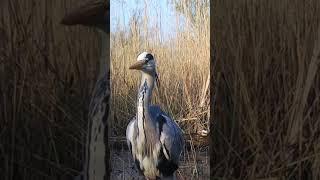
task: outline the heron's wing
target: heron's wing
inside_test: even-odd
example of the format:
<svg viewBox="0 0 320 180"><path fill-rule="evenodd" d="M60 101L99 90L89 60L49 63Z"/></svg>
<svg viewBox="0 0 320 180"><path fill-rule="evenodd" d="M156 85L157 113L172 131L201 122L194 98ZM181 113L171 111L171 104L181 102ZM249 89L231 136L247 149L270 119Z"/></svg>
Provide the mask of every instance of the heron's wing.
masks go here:
<svg viewBox="0 0 320 180"><path fill-rule="evenodd" d="M178 164L181 152L182 152L184 144L183 136L182 131L179 127L168 115L163 112L162 112L157 116L158 124L159 122L159 127L160 141L162 145L164 154L166 158L166 159L171 160Z"/></svg>
<svg viewBox="0 0 320 180"><path fill-rule="evenodd" d="M132 153L132 146L133 142L137 135L136 128L135 129L136 121L136 117L133 117L129 123L126 130L126 137L128 146L131 153Z"/></svg>

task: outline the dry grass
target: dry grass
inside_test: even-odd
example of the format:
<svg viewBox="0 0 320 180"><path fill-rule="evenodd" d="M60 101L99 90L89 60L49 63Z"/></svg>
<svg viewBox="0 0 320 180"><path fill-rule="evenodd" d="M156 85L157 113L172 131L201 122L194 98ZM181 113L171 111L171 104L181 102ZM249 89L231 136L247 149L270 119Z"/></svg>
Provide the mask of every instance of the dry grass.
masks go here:
<svg viewBox="0 0 320 180"><path fill-rule="evenodd" d="M137 55L144 51L150 51L155 55L160 81L160 87L155 89L153 96L153 103L161 106L162 109L170 114L179 124L187 137L202 130L208 130L209 126L209 49L209 5L199 1L193 4L195 8L195 12L192 16L190 10L186 5L189 1L176 2L176 6L181 6L180 12L182 12L187 21L175 21L175 27L185 27L177 30L177 33L171 32L167 34L168 38L164 38L160 28L160 22L156 20L152 20L144 17L152 17L149 11L154 11L158 14L159 9L154 8L148 3L144 3L142 14L140 9L133 12L134 16L130 17L129 25L124 28L119 26L115 32L111 33L111 68L112 110L111 131L112 136L125 136L125 131L130 119L136 114L136 99L140 76L139 72L129 70L129 66L135 62ZM194 148L192 144L192 149L184 152L182 163L180 170L182 174L180 179L205 179L209 178L208 155L202 155L208 152L208 149L203 150ZM112 153L112 160L127 163L123 164L113 164L112 177L116 177L124 179L131 177L136 177L137 173L132 171L133 164L129 160L128 153L123 153L119 155ZM110 17L120 24L121 15L118 17ZM176 16L172 19L177 19L181 18L176 11ZM118 9L113 11L124 12ZM200 162L201 157L205 162ZM111 0L111 10L113 5ZM156 4L155 0L152 4Z"/></svg>
<svg viewBox="0 0 320 180"><path fill-rule="evenodd" d="M160 31L156 24L152 24L143 18L144 16L136 15L132 17L129 25L126 29L118 28L117 31L111 34L111 48L112 94L113 119L112 126L116 131L113 135L125 134L125 129L130 119L135 115L136 97L139 81L138 83L140 73L136 71L130 71L129 66L135 62L138 54L144 51L149 51L155 54L157 68L160 78L160 87L155 89L154 96L154 103L159 105L175 119L183 128L187 133L194 133L196 130L203 129L207 130L209 118L209 87L209 25L208 7L201 9L195 4L196 10L204 13L196 17L195 22L204 24L200 27L186 27L169 39L164 41L157 37L161 36ZM144 24L150 24L147 30L144 29ZM181 26L181 22L177 22L176 27Z"/></svg>
<svg viewBox="0 0 320 180"><path fill-rule="evenodd" d="M226 0L224 1L215 1L212 19L213 41L217 66L215 77L217 85L216 103L213 128L214 129L212 147L213 152L210 166L213 177L218 178L230 179L234 178L239 179L273 178L280 179L320 179L320 151L319 147L320 139L320 126L319 122L320 116L320 104L319 99L320 95L319 56L319 35L320 5L319 1L306 1L290 0L277 1L273 0L265 1L256 1L248 0L234 1Z"/></svg>
<svg viewBox="0 0 320 180"><path fill-rule="evenodd" d="M34 180L43 179L69 179L81 169L81 163L86 134L87 110L92 88L95 82L97 71L99 45L96 35L92 29L81 27L68 28L58 24L68 8L75 6L75 1L50 1L32 0L30 1L1 1L0 10L0 119L0 169L1 179L7 180L16 179L30 179Z"/></svg>
<svg viewBox="0 0 320 180"><path fill-rule="evenodd" d="M63 27L59 22L67 10L80 2L72 0L46 1L34 0L19 2L5 0L0 2L1 11L0 22L0 169L1 179L9 180L14 179L30 179L34 180L43 179L70 179L82 169L83 152L85 143L88 106L92 89L95 83L98 70L99 43L95 31L84 27ZM118 77L118 81L112 80L114 87L120 87L119 91L113 94L113 103L118 110L115 114L119 120L115 125L120 129L114 134L123 135L128 118L134 114L133 109L138 75L128 74L123 68L127 69L128 63L133 61L138 52L145 48L150 48L155 53L158 60L161 83L160 93L156 95L155 100L172 115L178 120L185 118L197 118L201 125L206 126L208 118L208 101L204 101L203 106L199 107L200 98L208 100L203 87L207 79L208 67L209 46L207 42L205 51L202 47L203 40L186 38L190 35L186 32L181 32L178 39L170 44L165 45L155 41L149 45L141 39L122 41L121 51L111 54L114 61L112 78ZM197 124L194 119L187 123L180 122L186 130L192 128L187 124ZM124 87L120 82L128 77L133 77ZM208 30L203 38L208 40L209 36ZM181 97L189 93L187 100ZM175 45L180 45L176 50L171 47ZM173 80L167 82L170 75ZM170 65L170 71L165 70ZM200 53L193 53L195 49ZM169 87L175 90L170 92Z"/></svg>

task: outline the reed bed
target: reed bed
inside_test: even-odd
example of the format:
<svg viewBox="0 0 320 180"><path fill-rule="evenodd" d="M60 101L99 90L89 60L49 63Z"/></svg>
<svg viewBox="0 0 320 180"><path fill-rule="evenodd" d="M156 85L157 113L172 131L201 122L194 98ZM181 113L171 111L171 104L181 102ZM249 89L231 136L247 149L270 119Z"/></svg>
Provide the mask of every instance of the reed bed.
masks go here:
<svg viewBox="0 0 320 180"><path fill-rule="evenodd" d="M0 2L0 45L0 151L0 179L8 180L17 179L21 180L26 179L38 180L43 179L49 180L62 179L70 179L80 171L82 167L83 150L85 143L88 106L92 89L96 79L98 67L99 46L97 34L91 29L83 27L75 27L71 28L62 26L60 21L66 12L75 5L77 1L64 0L54 1L42 1L38 0L24 1L5 1Z"/></svg>
<svg viewBox="0 0 320 180"><path fill-rule="evenodd" d="M175 25L177 33L166 34L167 38L164 40L158 21L151 21L143 17L151 17L150 11L139 14L139 8L134 12L127 26L123 27L117 27L115 31L111 33L111 58L112 108L113 112L112 117L112 126L115 131L113 135L125 134L125 129L130 119L135 115L136 107L136 98L139 82L139 72L129 70L129 66L135 62L137 55L144 51L149 51L155 55L160 82L160 87L155 88L153 102L159 105L175 119L183 128L187 133L194 133L198 130L208 130L209 114L209 41L209 4L203 7L203 3L193 3L196 12L193 16L193 22L186 21L182 22L177 21ZM187 6L185 9L181 10L185 17L191 16ZM151 9L151 11L158 11L156 9L149 8L150 4L146 3L143 9ZM121 16L117 17L111 17L120 24ZM169 1L175 5L183 5L183 2L176 3ZM176 19L181 18L177 12ZM184 29L177 29L183 25ZM144 28L147 24L148 28Z"/></svg>
<svg viewBox="0 0 320 180"><path fill-rule="evenodd" d="M265 1L256 1L248 0L234 1L227 0L213 2L212 27L212 55L215 62L217 71L213 73L216 91L215 97L214 120L212 126L213 130L211 146L212 151L210 164L212 177L219 179L320 179L320 151L319 147L320 139L320 126L319 121L320 115L319 90L320 86L319 65L319 44L320 34L319 23L320 17L319 10L320 6L319 1L306 1L290 0L277 1L273 0Z"/></svg>
<svg viewBox="0 0 320 180"><path fill-rule="evenodd" d="M121 26L121 19L124 15L120 15L116 17L110 17L115 21L118 26L111 32L111 87L112 91L111 118L111 137L124 137L126 128L130 120L135 116L136 110L136 99L138 91L140 72L129 70L129 66L135 62L138 55L144 51L148 51L154 54L155 56L160 82L160 86L154 89L152 103L158 105L174 119L180 126L183 130L188 143L189 149L184 150L180 172L180 179L205 179L209 178L209 162L207 142L203 142L195 137L202 131L209 132L209 120L210 116L209 111L210 102L209 97L209 83L210 79L209 72L210 57L209 46L210 35L209 34L209 1L168 1L173 7L175 21L169 21L175 25L176 29L172 32L163 33L161 27L168 25L159 18L153 20L151 12L160 15L159 9L153 7L157 5L157 1L137 1L143 4L143 9L133 9L127 25ZM123 179L129 179L136 176L137 172L131 172L135 168L129 153L117 150L112 150L111 158L120 160L127 159L131 159L131 163L119 164L114 164L112 168L112 177L120 177ZM113 9L113 3L120 3L117 1L111 1L111 11L125 12L121 9ZM196 143L203 147L195 147ZM114 142L120 142L119 139Z"/></svg>
<svg viewBox="0 0 320 180"><path fill-rule="evenodd" d="M35 180L46 179L71 179L81 171L86 135L88 107L91 95L99 71L98 62L99 50L98 36L94 30L86 27L65 27L58 23L67 11L79 2L74 0L42 1L37 0L23 1L5 1L0 2L1 11L0 24L0 169L1 179L9 180L16 179L30 179ZM191 133L195 128L206 129L208 125L209 93L207 89L209 68L209 16L202 22L207 24L205 28L198 28L200 36L196 39L195 32L180 31L177 36L166 43L149 39L151 36L143 36L137 31L139 27L131 25L128 31L119 31L111 36L112 48L111 56L112 64L112 113L111 126L117 131L112 131L111 135L123 136L129 118L133 117L138 77L137 73L127 71L129 64L134 62L136 55L143 50L150 50L156 54L161 85L155 95L154 102L159 104L180 123L186 133ZM150 31L151 34L158 31Z"/></svg>

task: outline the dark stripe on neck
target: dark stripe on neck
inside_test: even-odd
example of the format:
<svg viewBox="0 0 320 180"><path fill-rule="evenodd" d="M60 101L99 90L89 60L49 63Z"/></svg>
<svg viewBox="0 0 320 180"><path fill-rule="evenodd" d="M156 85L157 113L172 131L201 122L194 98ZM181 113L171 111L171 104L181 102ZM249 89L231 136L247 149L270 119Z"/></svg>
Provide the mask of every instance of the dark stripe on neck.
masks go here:
<svg viewBox="0 0 320 180"><path fill-rule="evenodd" d="M143 105L142 110L142 122L143 130L146 143L147 141L145 127L145 116L144 111L145 113L144 106L144 98L145 92L142 92L142 101Z"/></svg>
<svg viewBox="0 0 320 180"><path fill-rule="evenodd" d="M147 89L147 83L145 79L145 83L144 81L142 92L141 90L142 94L141 93L142 97L141 96L142 103L142 122L144 135L146 143L147 143L146 133L145 128L145 109L144 104L145 98L144 100Z"/></svg>

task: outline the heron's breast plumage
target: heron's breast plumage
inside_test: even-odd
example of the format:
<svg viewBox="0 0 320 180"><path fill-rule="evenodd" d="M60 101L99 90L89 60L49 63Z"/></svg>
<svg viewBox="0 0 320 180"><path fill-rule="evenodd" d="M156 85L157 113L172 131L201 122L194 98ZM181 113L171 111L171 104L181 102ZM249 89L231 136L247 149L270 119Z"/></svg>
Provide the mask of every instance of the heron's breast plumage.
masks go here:
<svg viewBox="0 0 320 180"><path fill-rule="evenodd" d="M160 143L157 143L154 148L151 154L145 154L145 156L138 156L137 158L140 163L140 168L143 172L143 174L147 177L152 178L159 177L160 175L160 173L156 163L154 163L159 161L159 157L158 153L161 147Z"/></svg>

